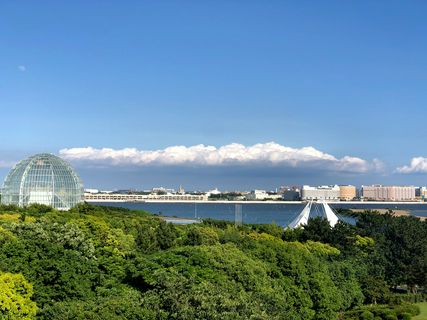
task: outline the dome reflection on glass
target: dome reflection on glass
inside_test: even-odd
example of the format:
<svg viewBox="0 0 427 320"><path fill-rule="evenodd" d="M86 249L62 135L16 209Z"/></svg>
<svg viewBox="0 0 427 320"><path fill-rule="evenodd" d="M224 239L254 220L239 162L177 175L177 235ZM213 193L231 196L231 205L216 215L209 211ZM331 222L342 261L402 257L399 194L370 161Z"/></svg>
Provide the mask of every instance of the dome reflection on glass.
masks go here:
<svg viewBox="0 0 427 320"><path fill-rule="evenodd" d="M67 162L58 157L51 154L37 154L19 162L14 167L9 173L5 179L3 186L1 200L1 204L14 204L20 206L25 206L34 203L48 205L58 209L65 210L69 209L78 203L83 201L83 186L79 177Z"/></svg>

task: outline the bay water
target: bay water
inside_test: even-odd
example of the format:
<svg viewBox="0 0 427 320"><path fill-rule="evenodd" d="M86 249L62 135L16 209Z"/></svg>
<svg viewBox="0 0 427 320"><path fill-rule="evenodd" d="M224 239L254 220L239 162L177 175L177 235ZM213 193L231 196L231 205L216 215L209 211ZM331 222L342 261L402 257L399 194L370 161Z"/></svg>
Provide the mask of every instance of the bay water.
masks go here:
<svg viewBox="0 0 427 320"><path fill-rule="evenodd" d="M103 202L94 204L101 205L121 207L137 210L144 210L154 214L170 217L175 217L191 219L198 219L209 218L223 220L234 221L235 217L235 203L217 203L213 202L199 203L152 202ZM242 208L242 217L243 223L265 224L274 223L281 226L286 226L301 212L305 205L301 203L284 203L254 203L246 202L241 204ZM405 210L409 211L412 215L421 216L427 216L427 203L393 204L370 203L354 204L343 203L339 203L329 204L333 209L340 208L369 209L373 210L378 209ZM323 214L319 211L315 210L310 217ZM339 217L348 222L353 222L352 218L343 217Z"/></svg>

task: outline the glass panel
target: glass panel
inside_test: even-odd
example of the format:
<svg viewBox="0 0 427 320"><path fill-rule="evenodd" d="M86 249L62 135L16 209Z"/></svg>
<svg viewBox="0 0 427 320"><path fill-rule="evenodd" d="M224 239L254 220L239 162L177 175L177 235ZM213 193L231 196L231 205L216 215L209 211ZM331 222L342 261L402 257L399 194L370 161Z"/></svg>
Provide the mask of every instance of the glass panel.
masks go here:
<svg viewBox="0 0 427 320"><path fill-rule="evenodd" d="M25 206L34 203L38 203L48 205L62 210L66 210L83 201L83 186L79 177L67 162L56 156L49 154L38 154L22 161L16 164L6 177L3 185L1 203L6 204L13 204L21 206Z"/></svg>

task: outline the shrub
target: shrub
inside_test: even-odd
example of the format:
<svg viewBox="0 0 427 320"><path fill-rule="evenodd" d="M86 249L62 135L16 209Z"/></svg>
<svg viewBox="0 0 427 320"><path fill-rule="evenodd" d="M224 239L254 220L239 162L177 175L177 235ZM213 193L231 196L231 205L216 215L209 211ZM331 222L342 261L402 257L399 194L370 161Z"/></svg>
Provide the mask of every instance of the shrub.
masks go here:
<svg viewBox="0 0 427 320"><path fill-rule="evenodd" d="M402 320L410 320L412 317L412 315L408 313L403 313L398 317Z"/></svg>
<svg viewBox="0 0 427 320"><path fill-rule="evenodd" d="M367 310L365 310L359 315L359 319L362 320L374 320L374 314L371 312Z"/></svg>
<svg viewBox="0 0 427 320"><path fill-rule="evenodd" d="M36 302L31 301L31 297L33 293L33 286L26 280L22 274L13 274L0 272L0 319L21 319L26 320L33 319L37 310Z"/></svg>
<svg viewBox="0 0 427 320"><path fill-rule="evenodd" d="M403 305L396 306L395 309L398 315L400 314L407 313L413 316L419 315L420 313L420 309L417 305L411 304L401 304Z"/></svg>
<svg viewBox="0 0 427 320"><path fill-rule="evenodd" d="M398 320L397 316L395 314L391 313L387 314L384 318L384 320Z"/></svg>

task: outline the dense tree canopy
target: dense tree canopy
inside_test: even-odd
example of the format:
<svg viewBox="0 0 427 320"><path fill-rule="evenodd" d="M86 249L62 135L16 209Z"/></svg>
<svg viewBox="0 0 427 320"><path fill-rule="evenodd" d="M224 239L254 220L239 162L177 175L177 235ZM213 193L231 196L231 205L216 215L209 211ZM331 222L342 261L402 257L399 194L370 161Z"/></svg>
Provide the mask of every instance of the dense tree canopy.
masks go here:
<svg viewBox="0 0 427 320"><path fill-rule="evenodd" d="M426 247L426 223L414 218L400 218L368 212L359 215L355 226L340 222L332 229L324 219L312 219L303 229L286 230L276 225L244 225L237 228L228 222L209 220L195 225L177 226L166 223L158 217L139 211L82 204L67 212L60 212L45 206L34 205L28 208L0 207L0 318L11 319L273 319L368 319L371 315L385 318L388 311L399 318L402 313L414 314L413 310L363 309L363 303L389 303L396 300L393 291L397 288L409 288L411 292L421 291L426 285L427 260Z"/></svg>

